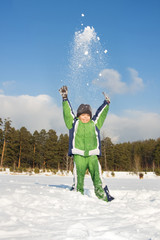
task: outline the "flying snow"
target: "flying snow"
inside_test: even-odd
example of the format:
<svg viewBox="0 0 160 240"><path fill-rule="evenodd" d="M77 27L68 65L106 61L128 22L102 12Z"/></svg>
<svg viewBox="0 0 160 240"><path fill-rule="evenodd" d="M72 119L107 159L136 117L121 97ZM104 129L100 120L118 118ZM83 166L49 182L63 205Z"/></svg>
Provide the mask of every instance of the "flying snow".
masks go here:
<svg viewBox="0 0 160 240"><path fill-rule="evenodd" d="M88 51L85 51L84 55L88 55Z"/></svg>
<svg viewBox="0 0 160 240"><path fill-rule="evenodd" d="M100 38L97 34L93 26L87 26L80 30L75 32L74 37L73 43L71 45L70 58L69 65L70 71L68 79L69 79L69 90L72 96L73 102L79 104L83 101L88 102L92 100L94 95L94 99L96 102L97 96L96 90L96 85L92 83L93 79L105 68L105 63L104 50L101 45ZM87 91L87 95L84 96L85 90ZM86 86L89 86L89 88L85 89Z"/></svg>

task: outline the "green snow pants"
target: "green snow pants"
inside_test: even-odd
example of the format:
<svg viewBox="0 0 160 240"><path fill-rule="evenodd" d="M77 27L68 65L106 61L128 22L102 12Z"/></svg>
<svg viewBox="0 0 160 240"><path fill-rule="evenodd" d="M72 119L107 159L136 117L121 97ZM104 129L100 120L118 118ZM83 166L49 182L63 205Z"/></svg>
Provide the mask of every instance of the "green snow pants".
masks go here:
<svg viewBox="0 0 160 240"><path fill-rule="evenodd" d="M92 181L93 181L94 189L96 196L100 199L105 200L103 201L108 201L107 197L102 186L102 182L100 176L100 167L98 159L99 158L95 155L86 157L79 155L74 155L74 161L75 167L74 172L75 170L75 186L77 190L83 194L84 192L84 179L87 168L88 169L91 175Z"/></svg>

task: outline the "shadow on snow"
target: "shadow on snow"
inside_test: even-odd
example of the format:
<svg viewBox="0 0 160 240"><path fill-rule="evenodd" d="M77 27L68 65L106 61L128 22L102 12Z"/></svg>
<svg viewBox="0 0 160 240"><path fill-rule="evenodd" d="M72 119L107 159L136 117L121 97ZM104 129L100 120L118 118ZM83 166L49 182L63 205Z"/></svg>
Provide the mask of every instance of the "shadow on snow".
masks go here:
<svg viewBox="0 0 160 240"><path fill-rule="evenodd" d="M56 188L67 189L71 190L71 186L63 184L58 185L54 184L56 185L52 184L52 185L47 184L35 183L36 184L41 186L50 187Z"/></svg>

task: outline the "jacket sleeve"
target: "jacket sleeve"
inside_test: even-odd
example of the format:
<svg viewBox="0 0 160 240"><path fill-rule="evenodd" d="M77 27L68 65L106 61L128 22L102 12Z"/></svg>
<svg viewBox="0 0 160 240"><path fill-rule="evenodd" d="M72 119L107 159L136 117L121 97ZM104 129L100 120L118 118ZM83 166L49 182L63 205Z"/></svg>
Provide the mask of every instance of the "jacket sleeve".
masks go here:
<svg viewBox="0 0 160 240"><path fill-rule="evenodd" d="M98 108L95 114L92 119L95 123L95 124L99 130L100 130L103 125L103 124L105 120L109 109L109 105L105 99L103 103L103 104Z"/></svg>
<svg viewBox="0 0 160 240"><path fill-rule="evenodd" d="M67 128L70 129L72 128L75 117L75 116L72 109L71 105L68 99L64 99L66 100L63 100L63 115L65 123Z"/></svg>

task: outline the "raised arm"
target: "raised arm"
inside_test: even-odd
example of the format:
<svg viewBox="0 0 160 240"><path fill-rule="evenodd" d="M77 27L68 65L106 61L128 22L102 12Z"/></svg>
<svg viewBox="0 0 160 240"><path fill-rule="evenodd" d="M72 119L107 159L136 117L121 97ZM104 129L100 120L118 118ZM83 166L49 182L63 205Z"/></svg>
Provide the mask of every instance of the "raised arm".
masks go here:
<svg viewBox="0 0 160 240"><path fill-rule="evenodd" d="M72 128L73 122L75 118L75 116L72 109L71 105L68 99L68 90L67 86L63 86L60 90L59 88L59 91L62 97L63 101L62 106L63 104L63 114L65 123L67 128L70 129Z"/></svg>
<svg viewBox="0 0 160 240"><path fill-rule="evenodd" d="M103 93L105 97L105 99L103 103L97 110L95 114L92 119L95 123L98 129L100 130L103 125L104 122L106 118L109 108L110 100L108 96L103 92Z"/></svg>

